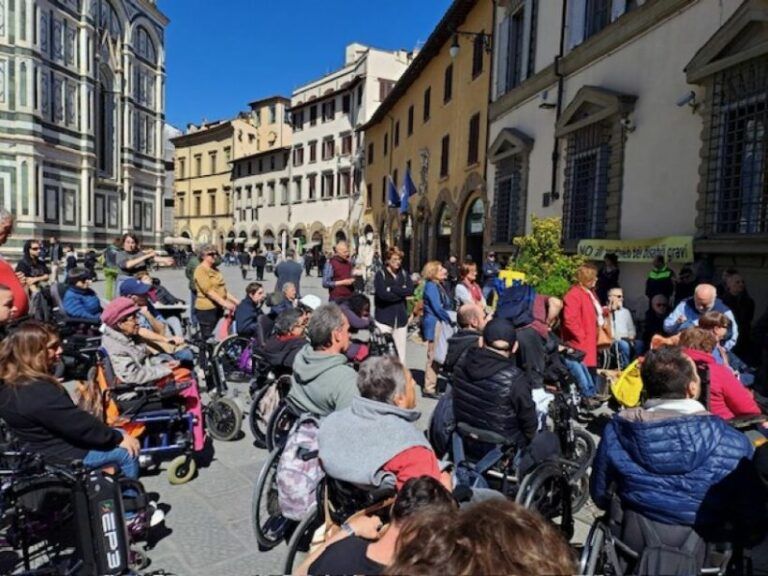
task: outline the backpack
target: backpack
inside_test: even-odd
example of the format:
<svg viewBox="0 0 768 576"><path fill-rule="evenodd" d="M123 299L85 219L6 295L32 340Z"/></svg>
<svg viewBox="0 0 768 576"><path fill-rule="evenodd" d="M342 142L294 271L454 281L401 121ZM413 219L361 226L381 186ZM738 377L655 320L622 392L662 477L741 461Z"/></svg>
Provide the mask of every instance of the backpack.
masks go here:
<svg viewBox="0 0 768 576"><path fill-rule="evenodd" d="M277 472L278 503L283 516L288 519L298 521L303 519L317 499L316 494L317 488L325 475L318 456L319 447L318 442L319 422L313 415L303 415L290 431L282 454L279 460Z"/></svg>
<svg viewBox="0 0 768 576"><path fill-rule="evenodd" d="M536 293L531 286L525 285L513 285L502 292L498 300L496 308L495 317L507 319L512 322L515 328L530 325L534 320L532 309Z"/></svg>
<svg viewBox="0 0 768 576"><path fill-rule="evenodd" d="M455 420L453 406L453 394L452 390L449 386L437 403L430 420L428 435L431 444L437 457L441 458L448 452L451 447L451 438L455 428Z"/></svg>
<svg viewBox="0 0 768 576"><path fill-rule="evenodd" d="M705 544L702 538L691 527L691 532L680 547L669 546L662 543L652 523L643 516L638 515L639 527L646 545L640 554L634 574L661 574L673 576L699 574L702 568L699 551Z"/></svg>

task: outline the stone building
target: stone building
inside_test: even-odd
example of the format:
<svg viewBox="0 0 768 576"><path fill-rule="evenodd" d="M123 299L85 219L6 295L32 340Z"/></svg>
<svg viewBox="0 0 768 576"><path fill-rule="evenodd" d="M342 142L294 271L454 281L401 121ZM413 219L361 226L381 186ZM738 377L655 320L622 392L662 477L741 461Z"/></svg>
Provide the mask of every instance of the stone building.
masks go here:
<svg viewBox="0 0 768 576"><path fill-rule="evenodd" d="M164 32L168 21L152 0L0 0L0 203L16 215L18 224L9 246L18 247L26 238L56 236L79 247L98 247L117 234L128 231L136 233L146 245L160 245L162 234L162 203L165 172L162 145L165 102L165 65Z"/></svg>
<svg viewBox="0 0 768 576"><path fill-rule="evenodd" d="M262 154L237 164L243 171L241 176L235 176L235 188L241 188L246 198L249 185L254 192L259 185L263 191L262 203L242 211L237 234L242 237L271 239L275 247L312 247L328 249L337 238L353 239L360 234L360 222L363 212L363 198L360 193L363 150L362 133L356 132L371 116L411 61L411 55L403 51L389 52L357 44L351 44L346 48L344 66L295 90L291 99L291 115L293 130L289 161L281 171L271 166L283 165L282 151L275 154ZM245 173L248 160L263 166L270 162L261 174Z"/></svg>
<svg viewBox="0 0 768 576"><path fill-rule="evenodd" d="M673 263L675 268L695 258L702 278L731 265L745 273L758 299L765 300L759 287L768 284L768 188L766 184L768 102L768 1L764 0L553 0L545 3L535 0L510 0L498 3L493 100L490 107L489 186L492 198L491 247L511 252L511 239L528 231L531 216L563 216L565 245L574 251L581 240L606 238L632 242L670 236L693 237L693 252ZM630 306L642 312L647 305L642 291L651 255L622 262L621 280L629 291Z"/></svg>
<svg viewBox="0 0 768 576"><path fill-rule="evenodd" d="M453 253L461 257L468 254L480 262L489 237L486 222L488 211L485 178L489 87L493 22L493 3L489 0L455 0L451 5L412 63L364 128L366 147L365 186L367 201L366 220L384 245L399 245L406 253L406 262L412 270L419 270L426 261L435 258L443 260ZM400 192L408 169L419 193L411 197L406 212L392 206L388 193L389 180Z"/></svg>
<svg viewBox="0 0 768 576"><path fill-rule="evenodd" d="M288 99L276 97L250 103L250 110L229 121L209 122L199 126L191 125L185 134L172 140L176 148L175 215L177 235L189 238L198 243L212 242L222 250L226 247L234 245L237 235L235 229L241 201L233 195L233 180L247 175L248 164L242 166L233 164L236 159L278 149L290 143L290 128L286 118Z"/></svg>

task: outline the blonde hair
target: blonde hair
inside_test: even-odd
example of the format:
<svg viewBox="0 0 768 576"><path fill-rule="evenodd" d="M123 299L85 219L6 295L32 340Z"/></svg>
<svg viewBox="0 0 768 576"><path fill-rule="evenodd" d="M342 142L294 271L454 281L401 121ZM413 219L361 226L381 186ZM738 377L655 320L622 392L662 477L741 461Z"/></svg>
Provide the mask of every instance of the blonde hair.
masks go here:
<svg viewBox="0 0 768 576"><path fill-rule="evenodd" d="M422 270L422 278L432 281L436 280L439 273L440 268L442 267L442 262L435 260L426 263Z"/></svg>
<svg viewBox="0 0 768 576"><path fill-rule="evenodd" d="M9 334L0 344L0 378L6 386L20 386L35 381L46 381L60 387L59 381L49 373L50 365L48 350L51 344L60 340L56 331L49 326L37 321L28 321L21 325Z"/></svg>

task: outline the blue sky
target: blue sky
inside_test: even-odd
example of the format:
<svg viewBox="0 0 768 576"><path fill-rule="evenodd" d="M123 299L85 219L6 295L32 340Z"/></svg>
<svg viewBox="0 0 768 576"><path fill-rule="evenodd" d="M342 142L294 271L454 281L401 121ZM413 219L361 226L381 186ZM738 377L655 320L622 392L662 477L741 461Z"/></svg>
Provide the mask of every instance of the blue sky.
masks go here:
<svg viewBox="0 0 768 576"><path fill-rule="evenodd" d="M342 65L345 46L352 41L387 49L413 48L425 41L450 4L448 0L159 0L158 5L171 20L166 36L167 100L167 121L183 130L187 123L231 117L247 107L247 102L277 94L289 96L293 89Z"/></svg>

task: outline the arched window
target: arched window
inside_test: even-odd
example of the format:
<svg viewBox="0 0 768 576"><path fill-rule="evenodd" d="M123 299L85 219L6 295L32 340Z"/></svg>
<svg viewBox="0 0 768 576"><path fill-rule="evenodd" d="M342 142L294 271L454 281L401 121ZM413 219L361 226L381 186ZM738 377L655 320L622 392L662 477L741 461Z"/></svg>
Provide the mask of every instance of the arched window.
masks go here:
<svg viewBox="0 0 768 576"><path fill-rule="evenodd" d="M157 53L155 45L148 31L142 25L136 28L133 37L133 48L135 53L144 59L153 63L156 63L157 59Z"/></svg>
<svg viewBox="0 0 768 576"><path fill-rule="evenodd" d="M121 29L120 20L116 11L108 0L98 0L97 9L97 13L94 15L99 27L102 30L108 30L111 37L114 38L118 38L121 34Z"/></svg>

